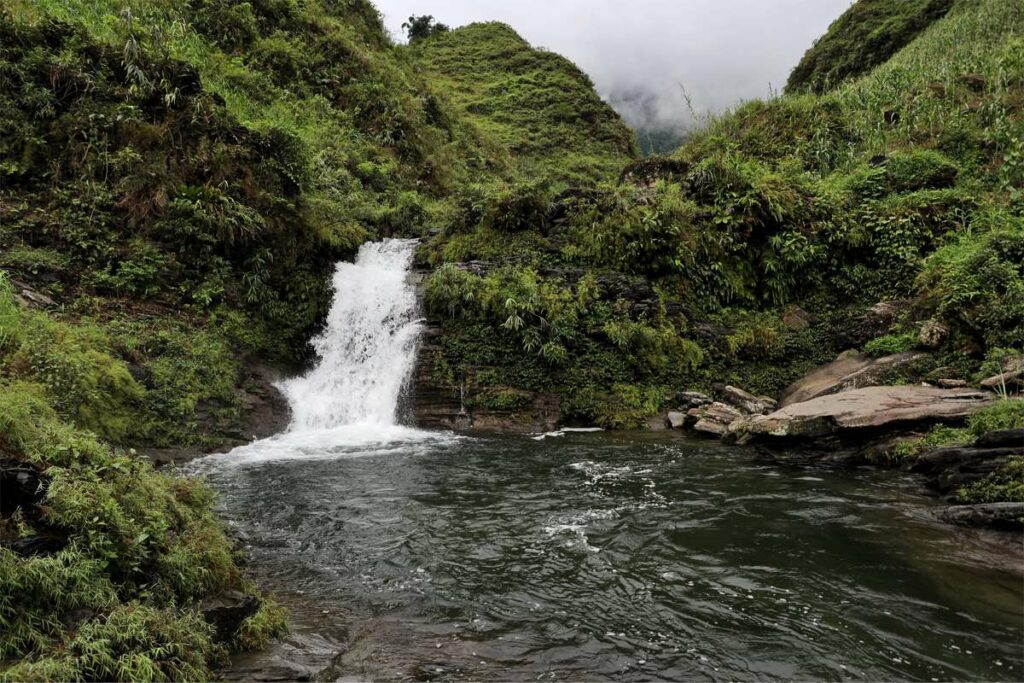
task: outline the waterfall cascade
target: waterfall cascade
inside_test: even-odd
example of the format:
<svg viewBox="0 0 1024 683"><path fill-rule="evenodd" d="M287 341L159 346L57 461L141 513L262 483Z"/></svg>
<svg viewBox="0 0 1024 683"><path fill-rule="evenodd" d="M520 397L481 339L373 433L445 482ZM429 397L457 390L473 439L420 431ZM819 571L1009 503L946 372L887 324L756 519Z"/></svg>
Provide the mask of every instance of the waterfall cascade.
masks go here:
<svg viewBox="0 0 1024 683"><path fill-rule="evenodd" d="M291 432L329 429L356 424L394 425L401 392L413 369L420 330L415 289L407 277L416 244L415 240L388 239L363 244L354 263L338 263L333 279L334 296L324 332L312 341L319 361L306 375L283 382L280 386L292 409Z"/></svg>

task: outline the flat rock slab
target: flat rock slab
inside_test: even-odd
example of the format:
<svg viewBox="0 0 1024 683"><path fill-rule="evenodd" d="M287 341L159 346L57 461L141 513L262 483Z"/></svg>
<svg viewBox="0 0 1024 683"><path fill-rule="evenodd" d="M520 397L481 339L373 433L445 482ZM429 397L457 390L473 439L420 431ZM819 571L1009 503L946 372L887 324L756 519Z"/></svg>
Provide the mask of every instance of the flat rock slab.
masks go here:
<svg viewBox="0 0 1024 683"><path fill-rule="evenodd" d="M856 430L875 430L900 424L920 422L924 423L961 420L992 402L991 393L967 389L943 389L935 387L904 385L900 386L872 386L819 397L806 401L789 405L767 416L753 416L738 420L730 426L730 431L742 441L758 438L785 437L820 437Z"/></svg>
<svg viewBox="0 0 1024 683"><path fill-rule="evenodd" d="M847 351L840 355L835 361L819 368L793 383L784 391L780 403L781 407L810 400L818 397L868 386L878 383L885 374L900 366L917 360L928 354L917 352L906 352L878 358L869 358L852 351Z"/></svg>

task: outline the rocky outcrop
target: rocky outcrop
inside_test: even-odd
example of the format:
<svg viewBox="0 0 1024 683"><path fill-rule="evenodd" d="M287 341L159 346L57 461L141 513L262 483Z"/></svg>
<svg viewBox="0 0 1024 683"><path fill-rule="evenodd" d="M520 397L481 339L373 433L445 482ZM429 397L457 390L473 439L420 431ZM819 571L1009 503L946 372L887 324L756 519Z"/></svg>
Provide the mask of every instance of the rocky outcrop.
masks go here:
<svg viewBox="0 0 1024 683"><path fill-rule="evenodd" d="M1024 429L1007 429L990 432L980 437L971 444L937 449L920 455L912 465L910 470L928 476L930 484L941 494L953 493L961 487L981 480L1003 468L1012 456L1024 456Z"/></svg>
<svg viewBox="0 0 1024 683"><path fill-rule="evenodd" d="M863 356L855 351L847 351L839 355L835 361L816 370L793 383L784 391L780 401L780 407L803 402L819 397L877 384L884 377L900 367L925 357L926 354L918 352L906 352L874 359Z"/></svg>
<svg viewBox="0 0 1024 683"><path fill-rule="evenodd" d="M958 422L992 402L991 394L967 389L941 389L936 387L903 385L899 386L874 386L821 396L798 403L792 403L769 415L747 417L730 425L729 434L741 443L756 441L765 442L800 439L813 439L835 436L858 438L882 433L893 428L923 425L939 422Z"/></svg>
<svg viewBox="0 0 1024 683"><path fill-rule="evenodd" d="M778 406L774 399L764 396L756 396L740 388L729 385L716 387L716 393L725 403L738 409L745 414L766 414L775 410Z"/></svg>
<svg viewBox="0 0 1024 683"><path fill-rule="evenodd" d="M284 431L288 426L291 416L289 404L276 385L282 378L282 373L273 368L256 363L251 363L243 367L236 390L237 410L225 411L224 406L205 403L198 405L194 418L197 423L197 431L202 434L211 446L204 448L195 447L175 448L137 448L137 453L159 466L181 464L210 453L222 453L255 440L264 439Z"/></svg>
<svg viewBox="0 0 1024 683"><path fill-rule="evenodd" d="M720 437L727 433L731 424L742 417L743 413L733 407L720 402L715 402L705 406L691 409L688 413L695 431Z"/></svg>
<svg viewBox="0 0 1024 683"><path fill-rule="evenodd" d="M672 429L689 428L701 433L719 437L726 435L730 425L743 416L771 412L776 406L775 401L769 397L756 396L740 388L729 385L716 385L714 391L717 401L706 395L698 392L680 392L671 400L676 409L668 411L664 425Z"/></svg>

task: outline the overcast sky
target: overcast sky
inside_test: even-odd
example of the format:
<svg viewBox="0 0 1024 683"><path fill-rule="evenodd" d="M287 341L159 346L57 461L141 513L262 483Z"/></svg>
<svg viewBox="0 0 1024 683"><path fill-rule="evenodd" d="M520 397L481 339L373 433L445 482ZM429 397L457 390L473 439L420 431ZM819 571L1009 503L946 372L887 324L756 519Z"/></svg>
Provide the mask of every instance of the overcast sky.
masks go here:
<svg viewBox="0 0 1024 683"><path fill-rule="evenodd" d="M453 27L476 21L497 20L508 23L533 45L565 54L590 75L602 97L613 103L633 125L673 126L690 118L683 94L685 88L696 112L721 111L743 100L766 96L783 86L789 72L809 46L853 0L374 0L395 39L403 39L401 24L412 14L428 14Z"/></svg>

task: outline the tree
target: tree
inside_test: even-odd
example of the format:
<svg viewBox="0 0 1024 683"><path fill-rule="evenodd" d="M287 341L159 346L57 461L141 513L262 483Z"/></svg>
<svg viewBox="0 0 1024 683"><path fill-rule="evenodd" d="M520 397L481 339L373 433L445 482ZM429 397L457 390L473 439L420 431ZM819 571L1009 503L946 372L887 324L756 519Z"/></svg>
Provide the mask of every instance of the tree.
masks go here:
<svg viewBox="0 0 1024 683"><path fill-rule="evenodd" d="M406 31L410 43L426 38L434 34L446 32L450 29L447 25L435 21L432 15L413 15L409 17L408 21L402 24L402 29Z"/></svg>

